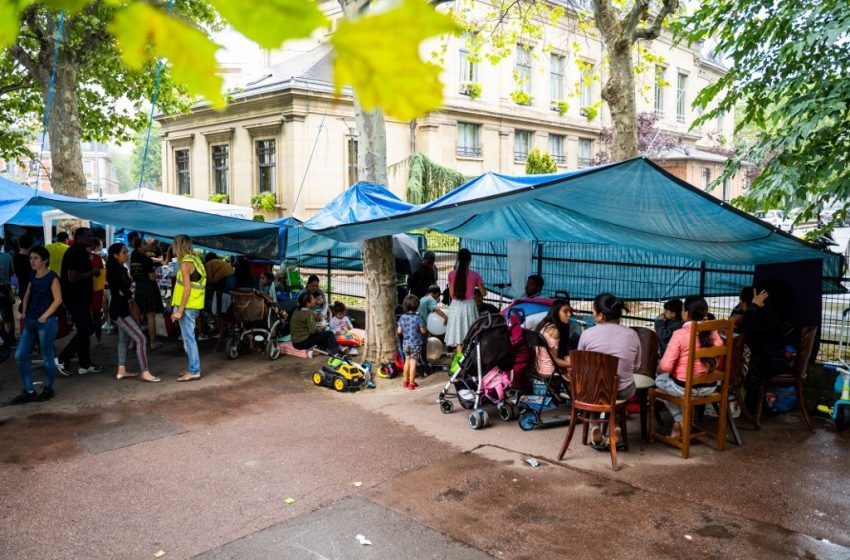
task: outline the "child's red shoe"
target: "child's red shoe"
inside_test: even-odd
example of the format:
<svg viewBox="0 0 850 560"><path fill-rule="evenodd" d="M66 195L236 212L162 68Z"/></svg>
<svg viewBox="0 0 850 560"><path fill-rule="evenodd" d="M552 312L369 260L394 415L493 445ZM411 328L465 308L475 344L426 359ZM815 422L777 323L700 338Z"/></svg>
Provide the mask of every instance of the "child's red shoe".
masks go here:
<svg viewBox="0 0 850 560"><path fill-rule="evenodd" d="M411 390L413 390L419 387L420 386L416 383L412 381L408 384L408 388Z"/></svg>
<svg viewBox="0 0 850 560"><path fill-rule="evenodd" d="M404 380L403 383L403 387L405 388L409 388L410 383L406 380Z"/></svg>

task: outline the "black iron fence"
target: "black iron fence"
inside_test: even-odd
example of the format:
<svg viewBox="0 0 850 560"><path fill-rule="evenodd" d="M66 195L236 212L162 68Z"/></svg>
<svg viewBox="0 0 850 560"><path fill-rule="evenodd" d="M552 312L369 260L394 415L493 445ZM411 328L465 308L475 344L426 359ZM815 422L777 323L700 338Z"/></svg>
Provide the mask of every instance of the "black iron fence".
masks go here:
<svg viewBox="0 0 850 560"><path fill-rule="evenodd" d="M704 294L713 313L724 318L737 305L739 288L752 284L753 269L749 267L718 266L687 260L665 259L661 262L641 263L606 261L603 246L595 253L598 258L588 258L588 253L572 254L565 244L536 244L533 256L532 272L545 277L544 295L551 295L560 290L571 293L573 307L580 313L589 313L591 300L600 292L610 292L618 295L632 293L640 294L643 286L671 286L669 296L657 299L638 297L628 298L629 311L623 322L630 326L650 326L661 311L665 300L692 294ZM302 275L317 274L331 302L342 301L349 307L365 309L366 286L362 271L362 261L359 253L332 251L321 255L303 255L298 259L307 265L302 268ZM842 311L850 306L850 294L823 295L822 328L819 360L836 360L840 338L848 335L850 327L844 322ZM486 250L473 250L473 267L489 281L487 301L499 307L506 305L511 299L505 264L507 254ZM429 248L437 254L438 283L444 288L447 284L447 275L453 266L460 243L457 238L442 236L435 241L429 237ZM569 290L580 281L582 288ZM845 278L845 285L850 286L850 278Z"/></svg>

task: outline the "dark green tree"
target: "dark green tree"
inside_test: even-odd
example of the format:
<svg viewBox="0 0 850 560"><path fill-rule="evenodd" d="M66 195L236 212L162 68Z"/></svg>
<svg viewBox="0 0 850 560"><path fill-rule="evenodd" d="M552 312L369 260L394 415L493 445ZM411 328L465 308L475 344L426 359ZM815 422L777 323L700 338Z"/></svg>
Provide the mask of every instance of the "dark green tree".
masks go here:
<svg viewBox="0 0 850 560"><path fill-rule="evenodd" d="M153 90L155 75L153 64L148 64L138 71L129 70L122 62L114 39L107 31L107 24L119 6L100 0L85 5L79 12L66 12L57 62L48 130L52 163L51 184L56 192L83 197L85 190L80 141L131 141L135 133L147 124L147 106ZM17 37L11 45L0 51L0 130L0 158L9 159L30 158L27 144L40 129L51 77L60 12L33 3L24 9ZM208 3L200 0L176 0L173 12L201 26L217 27L219 19ZM175 86L167 68L162 74L158 105L164 111L170 113L185 109L190 99L181 88Z"/></svg>
<svg viewBox="0 0 850 560"><path fill-rule="evenodd" d="M148 133L147 127L141 130L136 134L132 156L131 178L134 188L138 187L140 180L143 187L158 189L162 185L161 138L161 126L155 122L150 133L150 140L145 161L144 172L142 177L142 165L145 149L145 143Z"/></svg>
<svg viewBox="0 0 850 560"><path fill-rule="evenodd" d="M745 209L804 207L800 220L814 219L820 205L828 201L839 201L845 205L844 210L835 214L834 220L844 220L850 195L850 42L850 11L845 0L819 0L815 2L777 2L770 0L705 0L679 30L682 37L694 43L711 39L716 41L716 52L731 62L730 71L716 83L703 90L695 102L706 109L700 121L705 122L733 108L737 111L736 132L754 129L758 132L739 145L725 172L726 177L733 175L750 161L762 169L742 198L736 201Z"/></svg>

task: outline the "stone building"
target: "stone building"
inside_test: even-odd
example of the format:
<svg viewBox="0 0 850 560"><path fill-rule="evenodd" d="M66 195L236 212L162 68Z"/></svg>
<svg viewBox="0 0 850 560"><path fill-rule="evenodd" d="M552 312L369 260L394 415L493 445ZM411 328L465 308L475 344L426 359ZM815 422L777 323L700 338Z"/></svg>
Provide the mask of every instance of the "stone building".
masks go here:
<svg viewBox="0 0 850 560"><path fill-rule="evenodd" d="M333 95L331 55L326 39L334 25L311 38L262 55L267 69L232 92L232 102L220 113L202 103L186 115L157 117L162 126L163 190L206 199L215 194L225 195L232 204L256 206L258 197L270 192L276 210L263 213L269 218L292 215L306 219L357 180L357 134L349 90L338 98ZM441 109L409 123L387 118L387 162L390 168L389 187L403 198L407 177L407 157L421 152L436 163L472 177L487 171L523 174L527 153L534 147L551 154L562 172L588 166L600 147L600 131L611 124L610 114L600 99L602 82L596 70L604 59L600 42L586 38L578 55L568 50L544 49L542 43L518 43L514 54L497 65L471 61L464 37L446 38L443 76L445 103ZM690 106L698 92L724 74L722 66L692 49L674 45L664 36L649 47L663 59L638 76L638 112L653 111L660 117L659 128L682 138L682 149L654 158L678 176L700 187L720 174L724 158L702 149L732 144L733 115L727 114L709 125L689 130L697 114ZM546 27L546 36L565 33L573 20L567 16L555 26ZM728 199L742 192L742 179L725 185ZM340 16L334 2L326 4L331 19Z"/></svg>

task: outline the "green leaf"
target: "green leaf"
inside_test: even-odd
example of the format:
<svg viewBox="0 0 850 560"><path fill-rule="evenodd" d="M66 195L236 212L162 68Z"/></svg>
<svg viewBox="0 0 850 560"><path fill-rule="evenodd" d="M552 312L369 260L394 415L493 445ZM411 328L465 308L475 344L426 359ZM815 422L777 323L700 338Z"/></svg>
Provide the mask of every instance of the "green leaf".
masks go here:
<svg viewBox="0 0 850 560"><path fill-rule="evenodd" d="M221 92L223 79L217 74L216 50L220 47L207 38L206 34L189 24L166 14L146 4L134 3L117 12L108 29L118 41L123 62L132 70L139 70L151 58L166 58L170 64L173 80L183 84L193 93L201 95L217 108L224 108L225 102Z"/></svg>
<svg viewBox="0 0 850 560"><path fill-rule="evenodd" d="M243 0L211 0L211 2L235 29L265 48L278 48L285 40L307 37L317 28L328 25L328 21L317 2L310 0L266 0L251 3L247 8Z"/></svg>
<svg viewBox="0 0 850 560"><path fill-rule="evenodd" d="M23 9L15 0L0 0L0 49L9 45L15 42L18 34L20 22L20 13Z"/></svg>
<svg viewBox="0 0 850 560"><path fill-rule="evenodd" d="M48 8L58 11L63 9L67 12L71 14L81 11L92 0L42 0L38 2Z"/></svg>
<svg viewBox="0 0 850 560"><path fill-rule="evenodd" d="M353 86L364 109L368 111L380 106L387 114L402 120L409 120L442 106L443 86L439 79L442 69L437 65L423 61L419 52L420 43L430 37L446 33L456 34L461 31L460 26L449 16L438 12L424 0L404 0L401 4L391 10L363 17L353 21L343 21L330 40L335 49L334 70L335 87L338 95L344 85L349 84Z"/></svg>

